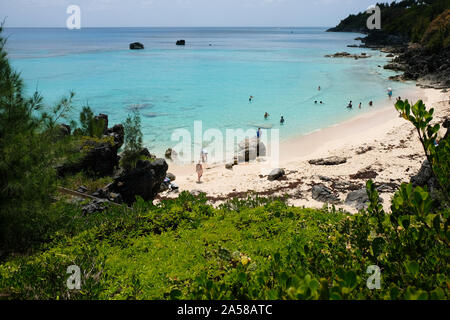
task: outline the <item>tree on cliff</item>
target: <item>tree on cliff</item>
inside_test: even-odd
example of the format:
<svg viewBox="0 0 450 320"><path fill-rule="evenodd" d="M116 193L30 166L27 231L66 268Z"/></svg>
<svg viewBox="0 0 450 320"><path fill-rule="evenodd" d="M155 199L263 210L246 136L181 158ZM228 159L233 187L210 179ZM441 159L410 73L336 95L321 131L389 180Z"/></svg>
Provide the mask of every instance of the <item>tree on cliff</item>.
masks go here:
<svg viewBox="0 0 450 320"><path fill-rule="evenodd" d="M2 36L2 26L0 26L0 251L26 246L39 238L40 233L46 225L51 223L51 218L47 213L51 198L56 188L56 177L53 165L59 150L59 145L56 141L59 127L55 125L57 120L66 115L71 103L71 98L64 99L54 107L45 112L46 108L43 103L43 98L36 92L31 98L24 95L24 86L19 74L13 70L9 62L5 48L6 41Z"/></svg>

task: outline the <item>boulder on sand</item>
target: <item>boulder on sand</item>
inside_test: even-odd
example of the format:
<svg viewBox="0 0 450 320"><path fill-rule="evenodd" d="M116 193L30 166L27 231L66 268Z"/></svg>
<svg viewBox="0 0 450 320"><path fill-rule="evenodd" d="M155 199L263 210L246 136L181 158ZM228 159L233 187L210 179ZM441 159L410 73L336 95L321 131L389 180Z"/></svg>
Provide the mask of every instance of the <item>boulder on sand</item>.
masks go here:
<svg viewBox="0 0 450 320"><path fill-rule="evenodd" d="M330 189L326 187L322 184L319 184L312 187L312 196L314 200L325 203L336 204L340 203L340 201L339 197L334 194L331 189Z"/></svg>
<svg viewBox="0 0 450 320"><path fill-rule="evenodd" d="M271 181L279 180L280 179L285 176L285 171L282 169L279 168L277 169L272 170L268 176L268 180Z"/></svg>
<svg viewBox="0 0 450 320"><path fill-rule="evenodd" d="M346 199L345 202L346 205L356 208L358 210L364 210L368 208L369 202L369 198L367 194L367 190L365 189L361 189L359 190L353 191L348 194ZM380 197L378 201L383 202L383 201Z"/></svg>
<svg viewBox="0 0 450 320"><path fill-rule="evenodd" d="M347 162L347 159L342 157L331 157L327 158L323 158L312 160L309 161L309 164L314 165L319 165L328 166L339 165Z"/></svg>

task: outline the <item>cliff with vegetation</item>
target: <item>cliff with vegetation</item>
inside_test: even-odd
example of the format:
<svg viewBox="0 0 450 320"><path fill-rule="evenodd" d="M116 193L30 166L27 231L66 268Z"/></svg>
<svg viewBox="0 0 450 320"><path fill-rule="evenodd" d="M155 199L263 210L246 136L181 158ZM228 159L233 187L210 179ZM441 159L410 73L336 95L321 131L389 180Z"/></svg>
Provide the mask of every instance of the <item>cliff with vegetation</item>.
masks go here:
<svg viewBox="0 0 450 320"><path fill-rule="evenodd" d="M404 74L392 78L396 80L419 80L421 85L441 89L450 88L450 0L404 0L387 4L377 4L381 10L381 30L368 30L366 24L369 14L365 12L350 16L341 21L339 25L327 31L334 32L357 32L367 34L362 40L364 47L391 52L396 55L395 60L384 68L390 69L393 65L395 70L403 70Z"/></svg>

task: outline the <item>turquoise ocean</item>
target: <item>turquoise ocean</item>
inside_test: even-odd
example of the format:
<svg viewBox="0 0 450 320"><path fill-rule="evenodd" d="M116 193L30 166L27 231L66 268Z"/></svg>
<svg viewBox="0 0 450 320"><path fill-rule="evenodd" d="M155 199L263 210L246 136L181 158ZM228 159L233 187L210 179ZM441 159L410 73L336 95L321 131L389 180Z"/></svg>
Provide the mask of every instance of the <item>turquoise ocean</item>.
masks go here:
<svg viewBox="0 0 450 320"><path fill-rule="evenodd" d="M406 88L408 84L389 81L387 77L396 74L379 67L389 60L382 52L357 48L346 48L350 44L360 44L353 39L362 35L351 33L327 33L325 28L86 28L79 30L43 28L9 28L4 31L8 37L7 48L12 65L21 74L30 95L37 88L50 106L72 90L76 93L74 104L77 112L88 103L95 113L107 113L111 124L122 123L134 107L141 112L145 145L160 156L166 148L177 143L171 141L171 133L181 127L193 132L194 120L203 120L203 129L216 128L221 130L241 128L245 130L261 125L280 129L280 136L282 140L330 126L378 107L387 97L386 88L392 87L395 93ZM323 56L342 51L371 54L370 59L331 59ZM146 50L129 51L129 43L136 41L143 43ZM187 46L176 46L175 41L184 38ZM345 107L351 99L355 107L350 111ZM281 114L286 120L285 126L278 125ZM367 107L370 100L376 102L373 108ZM268 120L263 120L265 111L271 115ZM324 105L314 104L314 100L323 101ZM357 108L360 101L363 105L362 111ZM249 95L254 96L253 102L249 103Z"/></svg>

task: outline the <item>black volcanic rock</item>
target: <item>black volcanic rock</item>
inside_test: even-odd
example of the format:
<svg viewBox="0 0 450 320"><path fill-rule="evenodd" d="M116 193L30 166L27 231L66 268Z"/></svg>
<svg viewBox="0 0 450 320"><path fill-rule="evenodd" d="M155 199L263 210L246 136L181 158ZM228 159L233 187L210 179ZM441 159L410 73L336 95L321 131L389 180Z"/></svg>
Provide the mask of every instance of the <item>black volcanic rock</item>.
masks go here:
<svg viewBox="0 0 450 320"><path fill-rule="evenodd" d="M135 43L131 43L129 47L130 49L131 50L137 50L144 49L144 45L142 43L138 42L133 42Z"/></svg>
<svg viewBox="0 0 450 320"><path fill-rule="evenodd" d="M186 43L186 41L184 40L178 40L176 43L176 45L180 46L184 46Z"/></svg>
<svg viewBox="0 0 450 320"><path fill-rule="evenodd" d="M157 159L153 161L145 161L139 160L135 169L124 173L114 179L114 182L109 187L107 191L120 194L124 202L130 205L136 201L136 196L140 196L146 201L153 200L160 190L162 184L166 176L168 168L168 165L164 159Z"/></svg>

